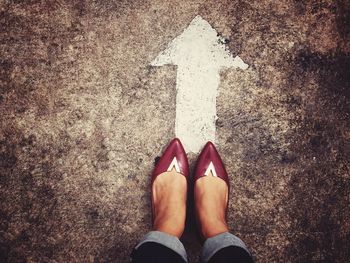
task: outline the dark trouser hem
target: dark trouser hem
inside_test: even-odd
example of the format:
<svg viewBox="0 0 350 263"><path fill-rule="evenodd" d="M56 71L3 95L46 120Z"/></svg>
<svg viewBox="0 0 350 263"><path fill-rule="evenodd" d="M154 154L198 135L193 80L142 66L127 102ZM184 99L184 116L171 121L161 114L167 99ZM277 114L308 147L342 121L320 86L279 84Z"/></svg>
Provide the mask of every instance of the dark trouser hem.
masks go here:
<svg viewBox="0 0 350 263"><path fill-rule="evenodd" d="M246 246L242 240L236 236L228 232L226 232L207 239L204 244L202 252L201 260L203 263L212 262L211 260L216 254L217 253L226 248L230 248L231 249L227 249L226 253L230 253L229 252L233 255L235 255L235 253L232 254L232 251L238 251L243 250L251 259L250 253ZM236 262L234 258L229 257L230 261L218 261L221 262ZM231 248L240 248L240 250L234 249ZM247 261L242 261L242 262L246 262Z"/></svg>
<svg viewBox="0 0 350 263"><path fill-rule="evenodd" d="M133 255L141 255L140 257L136 257L143 261L136 261L132 260L132 262L164 262L168 262L168 258L169 253L165 253L170 250L171 254L181 258L181 261L173 261L176 262L187 262L187 256L186 251L183 245L180 240L176 237L163 232L157 231L151 231L144 236L139 243L135 248L131 258L134 258ZM147 261L142 255L150 259L150 261ZM161 259L164 258L164 261L158 261L155 259ZM158 248L160 252L158 253L157 250ZM160 254L156 256L155 254Z"/></svg>
<svg viewBox="0 0 350 263"><path fill-rule="evenodd" d="M250 254L244 249L240 247L230 246L221 249L214 254L209 260L208 263L254 263L254 262Z"/></svg>
<svg viewBox="0 0 350 263"><path fill-rule="evenodd" d="M188 261L186 261L177 253L173 250L161 244L154 242L145 242L140 246L136 249L134 249L131 255L131 262L134 263L185 263Z"/></svg>

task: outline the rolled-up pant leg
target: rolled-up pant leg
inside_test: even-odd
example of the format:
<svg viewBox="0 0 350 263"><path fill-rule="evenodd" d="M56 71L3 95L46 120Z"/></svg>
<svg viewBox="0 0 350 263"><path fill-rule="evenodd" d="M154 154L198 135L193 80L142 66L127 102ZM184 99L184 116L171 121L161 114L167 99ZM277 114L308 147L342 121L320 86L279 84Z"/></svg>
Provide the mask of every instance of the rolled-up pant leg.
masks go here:
<svg viewBox="0 0 350 263"><path fill-rule="evenodd" d="M243 241L236 236L230 233L226 232L207 239L204 244L201 257L201 261L204 263L252 263L254 262L250 253Z"/></svg>
<svg viewBox="0 0 350 263"><path fill-rule="evenodd" d="M145 235L133 251L131 255L131 263L143 263L145 262L154 263L168 262L171 263L187 263L187 255L184 246L178 238L159 231L152 231ZM203 247L201 259L202 263L252 263L254 262L249 251L241 239L229 233L223 233L206 240Z"/></svg>
<svg viewBox="0 0 350 263"><path fill-rule="evenodd" d="M180 240L176 237L159 231L151 231L143 237L133 251L131 255L131 263L161 263L165 262L174 263L187 263L187 256L186 251L183 245Z"/></svg>

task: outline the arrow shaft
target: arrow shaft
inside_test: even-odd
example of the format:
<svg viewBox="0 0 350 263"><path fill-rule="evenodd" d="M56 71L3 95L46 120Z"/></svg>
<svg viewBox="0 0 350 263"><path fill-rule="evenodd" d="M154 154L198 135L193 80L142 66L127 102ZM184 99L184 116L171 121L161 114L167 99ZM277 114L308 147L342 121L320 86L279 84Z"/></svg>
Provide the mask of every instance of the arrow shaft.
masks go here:
<svg viewBox="0 0 350 263"><path fill-rule="evenodd" d="M215 141L216 100L220 78L218 69L205 67L189 67L179 66L177 72L177 84L176 111L175 130L176 136L181 139L187 152L198 152L203 145L208 141Z"/></svg>

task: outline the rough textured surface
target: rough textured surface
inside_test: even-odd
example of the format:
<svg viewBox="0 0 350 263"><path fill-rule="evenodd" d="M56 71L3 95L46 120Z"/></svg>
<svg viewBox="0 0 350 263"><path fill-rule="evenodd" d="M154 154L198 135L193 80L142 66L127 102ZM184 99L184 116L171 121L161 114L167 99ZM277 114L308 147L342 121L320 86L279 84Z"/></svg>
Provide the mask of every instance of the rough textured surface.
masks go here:
<svg viewBox="0 0 350 263"><path fill-rule="evenodd" d="M2 262L128 262L130 251L139 238L150 229L149 175L155 158L174 134L176 67L153 68L148 65L188 24L196 15L200 15L228 40L229 49L251 66L247 71L226 70L221 73L217 111L217 135L218 147L230 173L233 192L230 199L229 223L235 233L247 243L257 262L350 262L350 178L349 171L350 149L350 15L349 0L326 1L266 0L253 1L211 0L172 0L41 1L0 0L0 121L0 257ZM184 240L192 262L198 258L200 248L190 217Z"/></svg>

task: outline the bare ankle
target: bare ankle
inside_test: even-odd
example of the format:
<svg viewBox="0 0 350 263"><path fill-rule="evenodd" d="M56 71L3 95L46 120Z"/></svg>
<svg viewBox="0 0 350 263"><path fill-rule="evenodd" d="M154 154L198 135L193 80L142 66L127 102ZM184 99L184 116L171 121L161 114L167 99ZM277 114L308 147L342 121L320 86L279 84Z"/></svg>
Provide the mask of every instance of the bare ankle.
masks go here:
<svg viewBox="0 0 350 263"><path fill-rule="evenodd" d="M202 224L201 229L202 236L206 239L213 237L219 234L224 233L229 231L227 224L225 221L220 220L220 221L213 222L207 223Z"/></svg>
<svg viewBox="0 0 350 263"><path fill-rule="evenodd" d="M212 177L205 177L199 179L196 181L195 190L196 213L199 226L199 228L204 239L206 239L225 232L229 232L226 220L226 214L228 195L228 188L226 184L223 180Z"/></svg>
<svg viewBox="0 0 350 263"><path fill-rule="evenodd" d="M167 234L175 236L179 238L182 236L184 229L184 222L177 220L172 219L170 220L159 219L155 219L153 229L156 231L167 233Z"/></svg>

